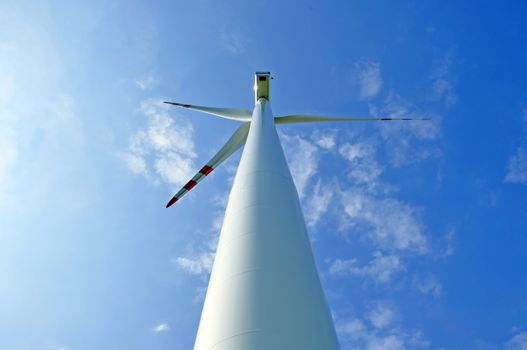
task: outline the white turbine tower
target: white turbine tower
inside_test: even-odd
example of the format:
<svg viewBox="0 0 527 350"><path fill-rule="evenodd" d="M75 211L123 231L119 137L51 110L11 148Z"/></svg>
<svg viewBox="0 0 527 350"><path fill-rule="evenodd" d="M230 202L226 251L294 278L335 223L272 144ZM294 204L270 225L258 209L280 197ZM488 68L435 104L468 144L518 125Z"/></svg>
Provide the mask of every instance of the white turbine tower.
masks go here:
<svg viewBox="0 0 527 350"><path fill-rule="evenodd" d="M172 102L167 103L238 121L243 123L217 154L168 202L167 207L171 206L245 143L245 146L231 191L194 347L195 350L325 350L340 349L332 320L318 274L307 233L297 193L274 125L292 123L379 120L411 120L407 118L333 118L305 115L274 117L269 103L270 72L257 72L255 76L255 106L252 112L242 109L204 107Z"/></svg>

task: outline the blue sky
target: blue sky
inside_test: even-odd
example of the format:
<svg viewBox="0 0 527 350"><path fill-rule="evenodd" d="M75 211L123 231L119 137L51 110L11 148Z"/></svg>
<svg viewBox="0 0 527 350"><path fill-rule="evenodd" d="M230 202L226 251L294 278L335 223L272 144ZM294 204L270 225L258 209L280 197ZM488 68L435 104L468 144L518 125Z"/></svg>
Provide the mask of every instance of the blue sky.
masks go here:
<svg viewBox="0 0 527 350"><path fill-rule="evenodd" d="M176 190L220 148L236 127L237 123L160 105L163 98L202 105L253 108L253 72L269 69L274 75L270 98L276 115L303 113L343 116L416 116L433 118L429 123L340 124L280 126L280 134L301 198L318 265L343 349L527 349L527 89L527 41L526 6L521 2L368 2L248 2L244 1L106 2L5 1L0 2L0 348L9 350L154 349L191 349L224 209L240 152L169 211L163 207Z"/></svg>

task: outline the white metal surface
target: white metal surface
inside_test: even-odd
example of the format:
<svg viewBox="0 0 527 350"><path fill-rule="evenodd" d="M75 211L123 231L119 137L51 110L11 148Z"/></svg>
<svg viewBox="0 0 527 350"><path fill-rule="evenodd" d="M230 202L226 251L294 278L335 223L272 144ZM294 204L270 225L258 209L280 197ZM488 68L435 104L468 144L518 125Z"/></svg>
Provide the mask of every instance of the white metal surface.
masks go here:
<svg viewBox="0 0 527 350"><path fill-rule="evenodd" d="M339 349L333 323L319 279L296 190L287 165L275 128L275 124L269 102L262 98L257 101L252 117L249 133L230 196L197 335L194 350L328 350Z"/></svg>
<svg viewBox="0 0 527 350"><path fill-rule="evenodd" d="M194 105L186 104L175 102L164 101L164 103L173 105L205 113L228 119L244 122L250 121L251 117L251 113L249 110L237 108L224 108L210 107Z"/></svg>

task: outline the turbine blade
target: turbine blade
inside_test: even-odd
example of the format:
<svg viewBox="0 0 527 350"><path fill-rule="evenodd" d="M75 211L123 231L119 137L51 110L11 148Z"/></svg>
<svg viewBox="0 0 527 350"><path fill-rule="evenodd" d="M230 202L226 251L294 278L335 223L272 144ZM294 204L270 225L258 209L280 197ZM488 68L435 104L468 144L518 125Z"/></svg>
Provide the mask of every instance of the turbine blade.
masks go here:
<svg viewBox="0 0 527 350"><path fill-rule="evenodd" d="M391 121L400 120L404 121L413 120L431 120L428 118L350 118L332 117L328 117L309 115L287 115L289 116L277 117L275 119L275 124L293 124L298 123L321 122L331 122L354 121Z"/></svg>
<svg viewBox="0 0 527 350"><path fill-rule="evenodd" d="M245 109L227 108L222 108L199 106L187 104L183 104L175 102L164 101L164 103L202 112L224 118L243 122L247 122L251 120L252 115L251 111Z"/></svg>
<svg viewBox="0 0 527 350"><path fill-rule="evenodd" d="M166 208L170 207L194 187L231 155L243 145L245 144L250 126L250 122L246 122L239 127L216 155L203 166L190 181L181 188L167 204Z"/></svg>

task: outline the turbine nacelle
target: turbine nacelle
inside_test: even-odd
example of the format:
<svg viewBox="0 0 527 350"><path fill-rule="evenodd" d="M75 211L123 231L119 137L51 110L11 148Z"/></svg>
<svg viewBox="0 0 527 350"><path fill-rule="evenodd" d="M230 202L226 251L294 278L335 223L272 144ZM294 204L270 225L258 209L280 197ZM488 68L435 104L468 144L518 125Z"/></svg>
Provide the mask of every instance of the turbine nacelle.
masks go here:
<svg viewBox="0 0 527 350"><path fill-rule="evenodd" d="M268 102L270 99L270 81L272 78L269 72L255 72L255 82L254 86L255 96L255 103L261 98L265 98Z"/></svg>

